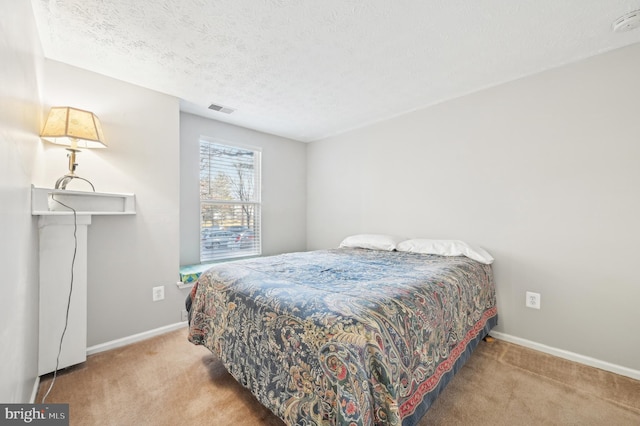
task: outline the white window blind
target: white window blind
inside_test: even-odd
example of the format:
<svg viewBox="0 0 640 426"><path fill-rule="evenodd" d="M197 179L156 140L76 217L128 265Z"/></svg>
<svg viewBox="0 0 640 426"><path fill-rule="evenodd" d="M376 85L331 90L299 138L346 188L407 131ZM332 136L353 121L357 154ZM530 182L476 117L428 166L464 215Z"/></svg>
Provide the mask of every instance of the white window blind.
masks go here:
<svg viewBox="0 0 640 426"><path fill-rule="evenodd" d="M200 143L200 209L201 213L200 256L201 262L257 255L261 255L261 230L260 177L261 151L233 146L202 139Z"/></svg>

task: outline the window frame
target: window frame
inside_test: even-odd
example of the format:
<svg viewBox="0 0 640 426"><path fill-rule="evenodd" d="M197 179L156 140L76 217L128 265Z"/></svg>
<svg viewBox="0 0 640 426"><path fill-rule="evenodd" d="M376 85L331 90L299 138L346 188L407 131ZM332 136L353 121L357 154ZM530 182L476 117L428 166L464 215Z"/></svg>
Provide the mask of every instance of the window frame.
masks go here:
<svg viewBox="0 0 640 426"><path fill-rule="evenodd" d="M240 200L216 199L203 199L201 190L198 191L199 207L199 232L198 236L199 248L199 258L201 263L222 262L242 258L254 257L262 255L262 148L226 140L219 138L204 136L200 136L198 143L199 151L198 157L200 170L199 171L198 185L200 186L202 181L202 147L203 143L209 145L216 144L232 149L250 151L254 154L253 169L253 199L244 201ZM203 235L206 230L214 227L204 227L205 218L204 209L222 205L245 206L250 205L254 209L253 218L254 223L246 232L250 231L254 233L253 241L247 250L240 249L236 250L229 249L223 250L216 255L212 254L213 250L209 251L204 248L205 239ZM222 227L221 232L226 231ZM206 175L210 178L210 173Z"/></svg>

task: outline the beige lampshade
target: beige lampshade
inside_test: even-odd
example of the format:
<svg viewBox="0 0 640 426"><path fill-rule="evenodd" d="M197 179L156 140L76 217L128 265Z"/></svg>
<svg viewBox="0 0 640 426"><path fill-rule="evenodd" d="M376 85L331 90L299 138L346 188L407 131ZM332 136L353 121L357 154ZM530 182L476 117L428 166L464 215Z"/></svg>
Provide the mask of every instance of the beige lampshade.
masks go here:
<svg viewBox="0 0 640 426"><path fill-rule="evenodd" d="M55 144L70 146L74 148L107 148L99 119L91 112L69 107L52 107L50 111L40 136L44 139Z"/></svg>

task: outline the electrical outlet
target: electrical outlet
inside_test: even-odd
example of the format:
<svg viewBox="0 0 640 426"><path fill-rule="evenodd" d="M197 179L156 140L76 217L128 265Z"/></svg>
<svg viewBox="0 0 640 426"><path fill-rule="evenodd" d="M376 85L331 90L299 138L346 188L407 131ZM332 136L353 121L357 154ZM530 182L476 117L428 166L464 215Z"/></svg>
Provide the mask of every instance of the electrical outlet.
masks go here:
<svg viewBox="0 0 640 426"><path fill-rule="evenodd" d="M538 293L531 292L527 291L526 293L526 297L525 306L529 308L538 309L542 308L541 307L541 295Z"/></svg>
<svg viewBox="0 0 640 426"><path fill-rule="evenodd" d="M164 286L156 286L158 287L153 287L153 291L152 296L154 302L157 301L163 300L164 298Z"/></svg>
<svg viewBox="0 0 640 426"><path fill-rule="evenodd" d="M184 322L188 321L188 313L186 309L182 309L184 310L181 310L181 320Z"/></svg>

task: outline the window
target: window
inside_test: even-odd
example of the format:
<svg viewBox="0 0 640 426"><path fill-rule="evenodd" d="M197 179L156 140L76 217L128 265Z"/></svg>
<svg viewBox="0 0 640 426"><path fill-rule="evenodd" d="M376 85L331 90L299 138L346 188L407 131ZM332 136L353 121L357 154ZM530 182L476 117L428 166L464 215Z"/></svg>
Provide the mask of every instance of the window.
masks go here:
<svg viewBox="0 0 640 426"><path fill-rule="evenodd" d="M260 168L261 152L257 150L227 145L216 141L201 139L200 144L200 258L201 262L257 255L261 255L261 239Z"/></svg>

